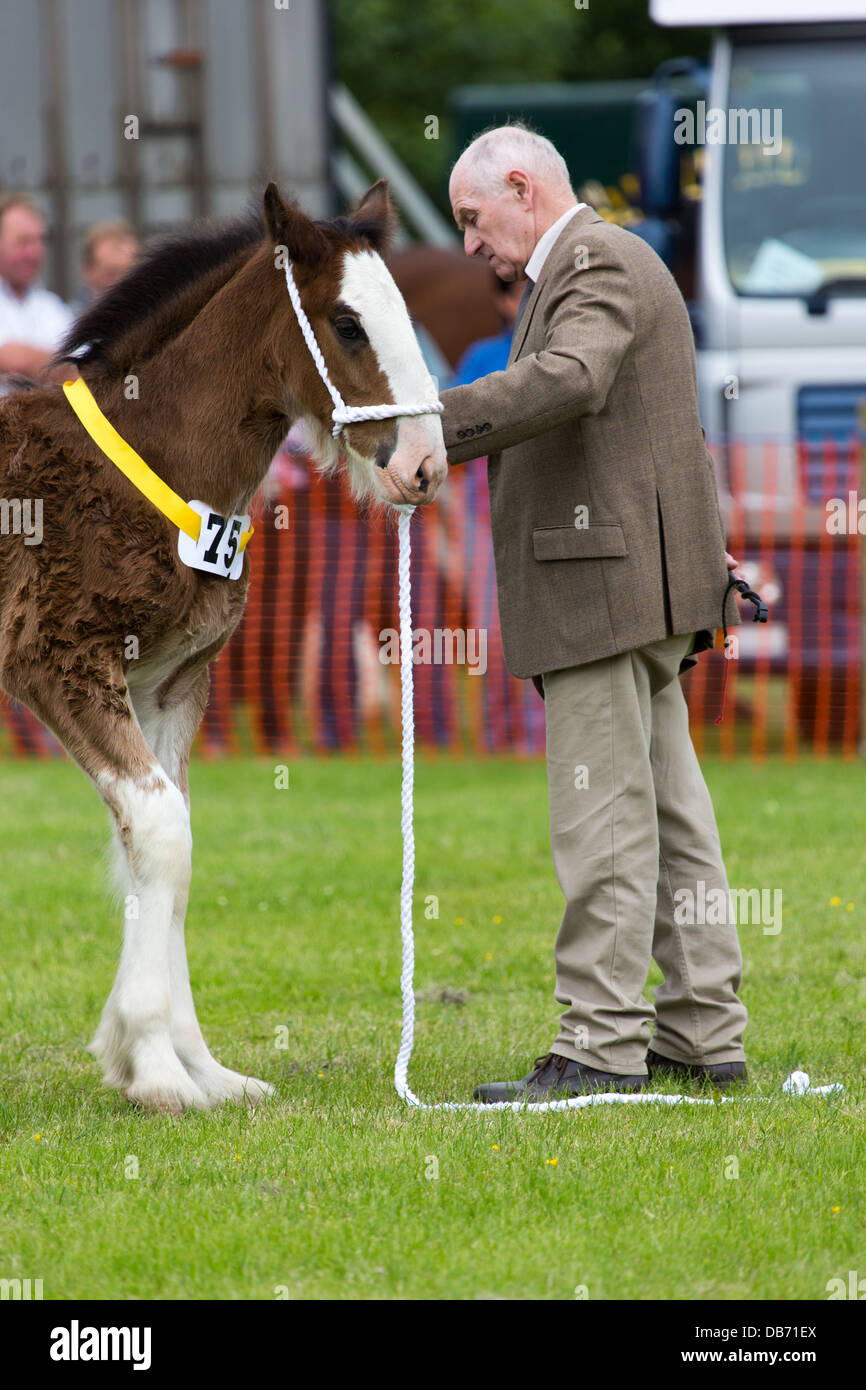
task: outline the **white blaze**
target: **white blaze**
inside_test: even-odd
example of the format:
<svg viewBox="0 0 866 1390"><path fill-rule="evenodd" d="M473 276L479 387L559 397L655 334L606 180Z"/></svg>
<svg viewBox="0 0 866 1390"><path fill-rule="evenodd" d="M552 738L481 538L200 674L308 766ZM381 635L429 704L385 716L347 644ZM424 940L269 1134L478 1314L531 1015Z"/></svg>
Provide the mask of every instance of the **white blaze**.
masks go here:
<svg viewBox="0 0 866 1390"><path fill-rule="evenodd" d="M373 251L346 252L340 294L343 301L357 313L381 368L387 379L395 404L416 405L438 401L438 391L421 353L404 300L381 257ZM439 454L443 452L443 437L439 414L399 418L396 453L416 448L422 456L428 452ZM362 402L378 405L386 402Z"/></svg>

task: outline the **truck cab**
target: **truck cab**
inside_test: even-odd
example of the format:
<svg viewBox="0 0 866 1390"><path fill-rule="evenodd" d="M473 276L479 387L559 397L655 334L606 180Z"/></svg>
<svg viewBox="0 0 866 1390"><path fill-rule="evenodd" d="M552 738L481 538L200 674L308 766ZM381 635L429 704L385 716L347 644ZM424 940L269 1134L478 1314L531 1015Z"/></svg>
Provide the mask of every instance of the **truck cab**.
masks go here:
<svg viewBox="0 0 866 1390"><path fill-rule="evenodd" d="M771 627L742 630L740 655L799 675L798 716L803 733L813 732L818 673L830 695L829 732L840 736L845 683L860 663L860 603L855 505L855 536L832 534L830 506L860 489L866 434L866 3L858 0L651 0L651 17L661 25L715 25L709 69L690 68L691 100L676 95L686 67L666 64L641 110L641 183L649 229L666 247L676 214L673 172L687 151L701 172L701 194L694 232L691 308L695 328L702 420L716 461L730 549L737 547L749 577L770 589ZM675 150L660 148L671 129Z"/></svg>

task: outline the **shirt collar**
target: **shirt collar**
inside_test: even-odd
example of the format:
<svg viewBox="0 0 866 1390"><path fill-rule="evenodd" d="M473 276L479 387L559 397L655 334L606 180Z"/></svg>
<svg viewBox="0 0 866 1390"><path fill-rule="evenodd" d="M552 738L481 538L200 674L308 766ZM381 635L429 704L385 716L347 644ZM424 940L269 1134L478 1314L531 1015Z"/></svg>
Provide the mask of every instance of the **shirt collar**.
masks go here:
<svg viewBox="0 0 866 1390"><path fill-rule="evenodd" d="M560 233L567 223L578 211L587 206L585 203L579 202L568 209L560 217L539 239L525 268L526 276L535 283L538 279L542 268Z"/></svg>
<svg viewBox="0 0 866 1390"><path fill-rule="evenodd" d="M36 286L32 285L26 290L23 298L18 296L14 291L9 283L2 277L0 277L0 293L10 303L22 308L26 306L32 299Z"/></svg>

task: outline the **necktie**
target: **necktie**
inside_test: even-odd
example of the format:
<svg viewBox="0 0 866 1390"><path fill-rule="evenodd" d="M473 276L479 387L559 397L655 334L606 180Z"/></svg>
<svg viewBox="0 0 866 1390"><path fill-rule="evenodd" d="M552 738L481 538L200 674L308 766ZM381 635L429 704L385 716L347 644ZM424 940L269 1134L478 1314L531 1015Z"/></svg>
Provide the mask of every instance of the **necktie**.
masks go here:
<svg viewBox="0 0 866 1390"><path fill-rule="evenodd" d="M516 331L524 311L529 298L535 286L535 282L531 279L527 277L527 282L521 300L519 304L514 326L514 331Z"/></svg>

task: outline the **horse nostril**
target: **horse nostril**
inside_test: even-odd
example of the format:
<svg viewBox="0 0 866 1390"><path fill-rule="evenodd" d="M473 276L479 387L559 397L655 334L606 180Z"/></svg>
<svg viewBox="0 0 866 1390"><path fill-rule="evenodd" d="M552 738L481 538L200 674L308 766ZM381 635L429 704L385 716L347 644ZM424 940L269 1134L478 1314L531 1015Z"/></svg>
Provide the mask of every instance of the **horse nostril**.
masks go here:
<svg viewBox="0 0 866 1390"><path fill-rule="evenodd" d="M428 491L429 481L425 471L426 467L432 463L432 454L428 453L424 458L416 471L415 477L417 486L419 491L424 492Z"/></svg>
<svg viewBox="0 0 866 1390"><path fill-rule="evenodd" d="M384 469L387 467L394 450L394 446L383 440L377 445L374 456L374 461L377 467Z"/></svg>

